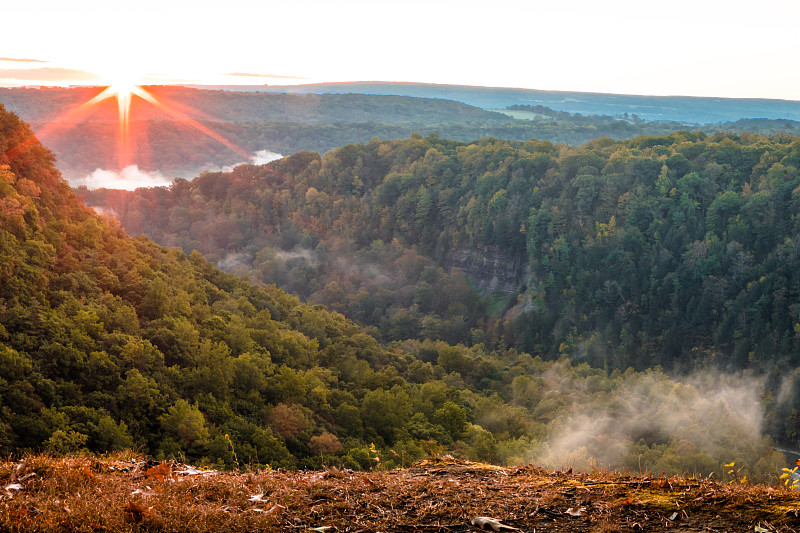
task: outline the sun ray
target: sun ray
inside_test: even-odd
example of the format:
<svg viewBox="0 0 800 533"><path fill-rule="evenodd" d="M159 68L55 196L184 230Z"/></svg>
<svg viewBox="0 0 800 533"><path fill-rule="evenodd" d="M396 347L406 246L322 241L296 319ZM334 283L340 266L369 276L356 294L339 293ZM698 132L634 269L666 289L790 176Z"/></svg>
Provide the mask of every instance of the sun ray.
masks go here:
<svg viewBox="0 0 800 533"><path fill-rule="evenodd" d="M176 108L178 106L171 106L160 101L142 87L137 87L137 92L133 93L149 102L180 122L188 125L215 140L241 156L248 158L251 156L246 151L234 144L215 132Z"/></svg>
<svg viewBox="0 0 800 533"><path fill-rule="evenodd" d="M32 136L5 152L9 159L19 157L38 137L42 138L59 133L77 124L89 116L96 106L107 99L115 98L117 102L117 164L120 171L133 163L134 142L132 136L131 105L134 95L159 109L180 123L188 126L211 138L246 159L250 157L249 153L191 117L181 109L186 107L179 104L162 102L144 87L127 81L119 81L113 83L85 102L61 114L46 124L36 132L36 137Z"/></svg>

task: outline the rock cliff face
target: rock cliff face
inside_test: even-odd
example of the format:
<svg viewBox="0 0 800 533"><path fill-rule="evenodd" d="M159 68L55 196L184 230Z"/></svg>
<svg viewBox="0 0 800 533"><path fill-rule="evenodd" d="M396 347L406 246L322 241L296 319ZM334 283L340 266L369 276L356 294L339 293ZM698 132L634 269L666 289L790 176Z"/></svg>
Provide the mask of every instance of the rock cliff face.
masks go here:
<svg viewBox="0 0 800 533"><path fill-rule="evenodd" d="M506 293L514 293L518 288L520 278L521 260L504 253L496 247L487 246L479 248L455 248L447 253L445 257L445 268L449 271L455 268L459 268L466 274L476 280L481 288L488 291L498 291Z"/></svg>

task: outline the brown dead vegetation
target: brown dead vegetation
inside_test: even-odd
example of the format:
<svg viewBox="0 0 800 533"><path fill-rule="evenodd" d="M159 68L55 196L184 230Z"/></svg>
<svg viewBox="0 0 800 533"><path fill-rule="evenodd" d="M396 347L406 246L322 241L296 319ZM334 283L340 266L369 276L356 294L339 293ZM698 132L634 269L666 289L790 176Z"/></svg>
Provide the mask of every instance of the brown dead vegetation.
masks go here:
<svg viewBox="0 0 800 533"><path fill-rule="evenodd" d="M724 485L713 481L676 477L637 477L600 472L581 474L548 471L532 466L505 468L453 460L426 460L404 470L363 472L331 469L311 472L271 470L242 473L202 471L174 463L149 463L141 458L51 457L31 456L20 462L0 462L0 530L15 532L128 532L151 531L199 533L223 531L410 532L475 532L479 530L581 532L673 531L677 533L712 531L794 532L800 529L800 494L781 488L758 485Z"/></svg>

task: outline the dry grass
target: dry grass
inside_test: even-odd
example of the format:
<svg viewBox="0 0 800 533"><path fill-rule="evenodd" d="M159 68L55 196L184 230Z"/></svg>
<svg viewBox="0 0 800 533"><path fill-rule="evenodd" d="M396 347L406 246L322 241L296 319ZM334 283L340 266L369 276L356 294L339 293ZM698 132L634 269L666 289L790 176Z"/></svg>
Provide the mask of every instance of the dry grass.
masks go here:
<svg viewBox="0 0 800 533"><path fill-rule="evenodd" d="M0 462L0 530L15 532L212 532L290 531L403 532L410 531L453 532L479 531L469 522L476 516L491 517L523 531L601 532L654 531L754 531L757 526L768 531L792 532L800 529L800 494L766 486L734 486L681 478L637 478L606 473L580 474L547 471L533 467L506 468L456 461L425 461L405 470L365 473L334 470L315 472L264 471L247 473L190 474L185 465L147 463L142 457L59 457L31 456L23 462Z"/></svg>

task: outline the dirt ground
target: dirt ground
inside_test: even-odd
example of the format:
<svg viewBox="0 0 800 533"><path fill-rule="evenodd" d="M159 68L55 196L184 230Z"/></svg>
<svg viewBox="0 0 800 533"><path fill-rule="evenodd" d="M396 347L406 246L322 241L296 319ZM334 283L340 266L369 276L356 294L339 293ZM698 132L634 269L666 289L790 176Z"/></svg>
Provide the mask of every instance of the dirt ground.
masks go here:
<svg viewBox="0 0 800 533"><path fill-rule="evenodd" d="M588 474L548 471L531 466L503 468L448 459L424 461L404 470L363 472L331 469L317 472L263 471L244 473L201 471L179 464L147 462L139 459L115 460L86 457L60 458L32 457L20 462L0 462L0 531L40 532L71 531L102 532L157 531L171 532L246 531L383 532L472 532L483 531L589 532L668 531L679 533L710 531L731 532L792 532L800 530L800 494L782 488L756 485L726 485L707 480L621 476L603 472Z"/></svg>

